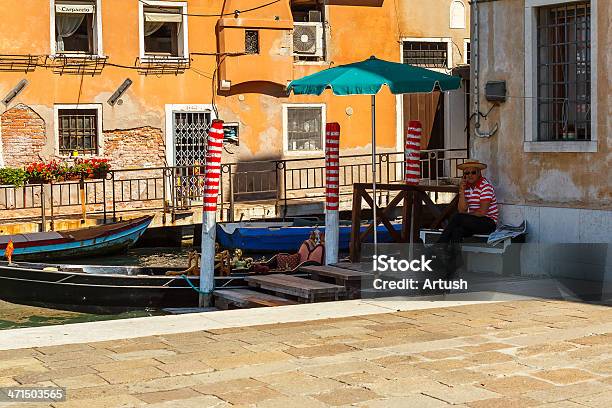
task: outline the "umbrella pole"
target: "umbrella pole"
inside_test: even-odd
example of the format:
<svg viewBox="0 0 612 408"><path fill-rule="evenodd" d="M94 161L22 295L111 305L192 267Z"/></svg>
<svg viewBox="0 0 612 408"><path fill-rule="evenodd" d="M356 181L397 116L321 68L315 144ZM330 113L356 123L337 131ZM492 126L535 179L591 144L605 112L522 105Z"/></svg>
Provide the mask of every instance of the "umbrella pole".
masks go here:
<svg viewBox="0 0 612 408"><path fill-rule="evenodd" d="M376 104L375 93L371 97L371 104L372 126L372 157L373 179L372 185L373 191L373 224L374 252L374 256L377 257L378 255L377 240L377 201L376 178L377 173L376 170L376 124L375 120Z"/></svg>

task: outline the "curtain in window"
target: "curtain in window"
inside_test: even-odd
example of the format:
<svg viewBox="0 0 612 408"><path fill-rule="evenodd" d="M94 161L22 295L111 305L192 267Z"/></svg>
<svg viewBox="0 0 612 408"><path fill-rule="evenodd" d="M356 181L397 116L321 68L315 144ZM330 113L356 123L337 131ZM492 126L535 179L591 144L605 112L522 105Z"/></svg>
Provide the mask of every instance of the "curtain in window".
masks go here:
<svg viewBox="0 0 612 408"><path fill-rule="evenodd" d="M57 31L56 50L58 52L64 52L64 38L72 36L78 29L82 23L85 17L85 14L61 13L57 13L55 21L56 21L56 33Z"/></svg>
<svg viewBox="0 0 612 408"><path fill-rule="evenodd" d="M147 37L153 34L161 28L164 24L164 22L152 21L145 21L144 26L144 36Z"/></svg>

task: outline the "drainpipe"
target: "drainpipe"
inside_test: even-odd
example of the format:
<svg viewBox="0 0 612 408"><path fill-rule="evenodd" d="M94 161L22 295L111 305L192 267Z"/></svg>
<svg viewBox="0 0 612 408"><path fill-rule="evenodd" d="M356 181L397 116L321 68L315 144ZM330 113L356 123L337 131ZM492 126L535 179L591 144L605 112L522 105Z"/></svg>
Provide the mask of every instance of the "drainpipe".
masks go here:
<svg viewBox="0 0 612 408"><path fill-rule="evenodd" d="M474 23L473 38L473 48L472 52L475 63L474 72L474 101L476 118L475 131L476 136L483 138L488 138L494 135L497 131L499 127L497 123L494 125L493 129L484 132L480 130L481 125L480 120L481 120L480 105L480 86L479 82L480 78L479 37L479 3L482 1L476 0L472 0L472 15Z"/></svg>
<svg viewBox="0 0 612 408"><path fill-rule="evenodd" d="M5 165L4 156L4 152L2 138L2 131L1 120L2 116L7 110L6 108L1 111L0 112L0 168L3 168Z"/></svg>
<svg viewBox="0 0 612 408"><path fill-rule="evenodd" d="M3 145L2 138L1 123L0 126L0 168L4 167L4 158ZM1 113L0 116L1 118Z"/></svg>

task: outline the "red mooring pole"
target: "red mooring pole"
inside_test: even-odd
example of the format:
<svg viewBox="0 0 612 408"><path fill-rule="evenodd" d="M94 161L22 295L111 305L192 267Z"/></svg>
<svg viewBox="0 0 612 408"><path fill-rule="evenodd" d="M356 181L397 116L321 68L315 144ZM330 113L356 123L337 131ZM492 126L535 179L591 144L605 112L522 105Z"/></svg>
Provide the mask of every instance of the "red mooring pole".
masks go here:
<svg viewBox="0 0 612 408"><path fill-rule="evenodd" d="M418 185L420 178L420 152L422 129L421 121L411 120L408 127L408 131L405 137L405 183L409 185ZM410 212L410 221L409 258L413 259L413 238L415 222L414 217L414 209L415 201L411 200L413 207Z"/></svg>
<svg viewBox="0 0 612 408"><path fill-rule="evenodd" d="M205 171L204 202L203 208L201 253L200 286L199 307L206 307L210 306L212 294L214 287L214 265L216 230L216 214L218 193L220 181L220 168L224 134L223 127L223 121L214 119L208 132Z"/></svg>
<svg viewBox="0 0 612 408"><path fill-rule="evenodd" d="M420 178L420 150L422 130L421 122L416 120L411 120L409 123L408 131L405 137L405 183L411 185L418 185Z"/></svg>
<svg viewBox="0 0 612 408"><path fill-rule="evenodd" d="M326 177L326 206L325 229L325 261L326 265L332 264L338 262L339 243L339 148L340 126L338 123L326 123L326 142L325 155Z"/></svg>

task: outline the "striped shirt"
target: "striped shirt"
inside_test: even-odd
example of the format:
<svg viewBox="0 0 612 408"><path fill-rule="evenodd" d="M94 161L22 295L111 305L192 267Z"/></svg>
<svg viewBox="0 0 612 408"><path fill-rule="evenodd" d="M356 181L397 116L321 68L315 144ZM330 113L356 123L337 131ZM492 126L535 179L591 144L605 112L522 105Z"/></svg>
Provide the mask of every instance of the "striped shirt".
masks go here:
<svg viewBox="0 0 612 408"><path fill-rule="evenodd" d="M465 196L468 206L468 213L472 213L476 211L480 208L481 202L490 202L490 205L487 211L486 216L497 222L499 215L498 205L493 187L489 181L482 176L474 186L466 186L465 192Z"/></svg>

